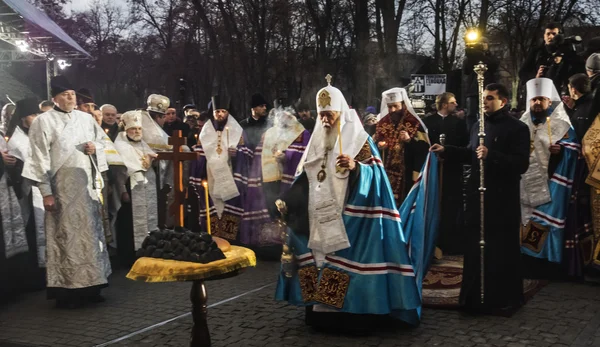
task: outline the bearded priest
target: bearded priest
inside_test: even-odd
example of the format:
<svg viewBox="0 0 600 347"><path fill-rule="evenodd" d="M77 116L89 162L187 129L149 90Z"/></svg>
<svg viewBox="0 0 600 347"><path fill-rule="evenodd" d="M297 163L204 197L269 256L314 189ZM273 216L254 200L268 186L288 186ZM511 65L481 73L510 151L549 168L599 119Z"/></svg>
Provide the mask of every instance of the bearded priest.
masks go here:
<svg viewBox="0 0 600 347"><path fill-rule="evenodd" d="M117 174L117 192L122 204L119 213L119 233L117 242L118 252L122 260L128 264L133 263L135 251L141 247L142 243L149 232L158 230L156 179L152 166L157 155L143 139L142 120L144 116L143 111L128 111L122 115L121 119L124 129L118 135L115 141L115 146L126 166L121 168Z"/></svg>
<svg viewBox="0 0 600 347"><path fill-rule="evenodd" d="M401 318L404 313L419 308L420 298L413 267L409 256L393 194L376 147L370 136L366 133L355 111L349 108L341 91L330 84L319 91L316 98L318 122L299 165L293 185L283 197L279 206L286 216L289 231L282 259L289 259L291 264L283 262L275 298L297 305L307 307L307 324L322 326L351 321L347 326L358 324L364 314ZM377 321L371 316L367 323Z"/></svg>
<svg viewBox="0 0 600 347"><path fill-rule="evenodd" d="M528 108L520 120L528 126L531 136L529 168L521 177L521 216L522 220L521 249L526 256L548 260L556 265L546 264L526 257L525 270L536 272L526 274L543 277L554 276L563 260L564 249L573 248L577 241L574 236L571 242L565 244L566 221L567 211L571 196L577 162L581 148L564 106L552 80L545 78L536 78L527 82L527 90Z"/></svg>
<svg viewBox="0 0 600 347"><path fill-rule="evenodd" d="M427 128L415 112L405 89L401 88L392 88L382 93L381 111L379 115L380 120L377 124L376 131L373 137L382 155L384 167L391 184L396 203L399 208L419 175L427 157L430 144L427 132Z"/></svg>
<svg viewBox="0 0 600 347"><path fill-rule="evenodd" d="M199 137L199 142L193 149L201 155L198 159L190 163L190 184L195 186L198 198L200 224L206 229L206 217L207 209L205 197L205 187L202 183L207 183L210 198L208 208L211 218L211 231L213 235L232 241L238 241L240 224L243 214L243 205L248 179L248 170L252 157L252 153L246 146L246 134L240 125L229 112L230 102L229 98L214 96L211 101L211 108L214 118L204 125Z"/></svg>

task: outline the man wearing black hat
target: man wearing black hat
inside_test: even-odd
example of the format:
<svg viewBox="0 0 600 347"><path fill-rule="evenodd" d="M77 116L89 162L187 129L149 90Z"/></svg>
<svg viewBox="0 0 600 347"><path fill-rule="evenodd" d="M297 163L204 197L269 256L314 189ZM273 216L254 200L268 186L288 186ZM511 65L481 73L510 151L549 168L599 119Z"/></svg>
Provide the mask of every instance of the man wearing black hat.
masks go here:
<svg viewBox="0 0 600 347"><path fill-rule="evenodd" d="M201 197L205 194L203 182L208 181L210 199L208 211L211 211L212 224L212 234L233 241L239 241L238 233L241 220L243 216L243 199L245 195L248 176L248 171L251 160L251 152L245 145L247 139L244 131L240 125L229 112L230 103L228 98L216 96L212 98L211 105L214 119L207 121L204 125L198 139L198 144L193 149L202 155L190 164L190 184L195 186ZM206 229L206 204L204 199L199 199L199 213L201 222Z"/></svg>
<svg viewBox="0 0 600 347"><path fill-rule="evenodd" d="M95 103L91 93L88 89L84 88L82 88L77 91L77 109L81 111L89 114L94 116L94 111L96 110L97 106Z"/></svg>
<svg viewBox="0 0 600 347"><path fill-rule="evenodd" d="M41 193L36 187L32 187L28 180L23 180L21 175L23 168L24 162L31 152L28 135L29 126L40 112L37 98L28 98L17 102L15 113L9 125L7 133L8 141L6 154L12 160L6 163L4 173L6 179L0 182L9 182L9 186L0 186L0 194L4 199L13 200L6 204L1 204L0 215L8 221L11 230L3 230L0 224L0 236L4 231L4 238L0 237L0 292L0 302L6 297L7 291L16 293L19 291L41 289L45 287L45 252L44 211ZM20 228L14 226L16 216L22 224ZM8 207L12 203L12 210ZM23 272L28 275L22 277Z"/></svg>
<svg viewBox="0 0 600 347"><path fill-rule="evenodd" d="M31 160L26 160L22 176L37 183L43 198L43 204L46 211L45 225L47 253L47 276L48 298L57 300L58 307L77 308L86 302L100 302L104 300L100 294L101 288L107 286L107 279L111 271L102 221L101 193L104 183L101 179L101 173L109 169L103 151L104 131L98 126L93 118L75 109L76 95L73 87L64 76L56 76L51 79L51 92L55 105L53 109L42 114L32 123L29 131L31 148Z"/></svg>
<svg viewBox="0 0 600 347"><path fill-rule="evenodd" d="M248 141L247 146L250 150L254 151L261 138L264 133L270 126L267 121L267 102L261 94L257 93L252 95L251 106L251 116L241 121L240 124L245 131L248 137Z"/></svg>

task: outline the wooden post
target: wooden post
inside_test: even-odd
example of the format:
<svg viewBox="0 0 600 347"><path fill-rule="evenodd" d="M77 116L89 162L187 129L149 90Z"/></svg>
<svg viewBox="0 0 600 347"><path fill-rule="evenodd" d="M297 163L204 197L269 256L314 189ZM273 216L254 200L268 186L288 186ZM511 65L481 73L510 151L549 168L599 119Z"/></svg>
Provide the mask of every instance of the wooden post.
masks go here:
<svg viewBox="0 0 600 347"><path fill-rule="evenodd" d="M207 323L207 292L203 280L197 280L193 282L190 297L192 304L192 308L193 324L190 341L190 347L210 347L211 345L210 335Z"/></svg>
<svg viewBox="0 0 600 347"><path fill-rule="evenodd" d="M186 145L187 139L182 136L181 130L174 130L173 136L169 137L169 144L173 146L173 152L158 152L158 160L167 160L173 162L174 175L173 176L174 200L169 209L169 214L173 216L175 221L176 226L183 227L184 225L184 211L185 193L183 189L183 161L196 160L201 154L194 152L183 152L181 146Z"/></svg>

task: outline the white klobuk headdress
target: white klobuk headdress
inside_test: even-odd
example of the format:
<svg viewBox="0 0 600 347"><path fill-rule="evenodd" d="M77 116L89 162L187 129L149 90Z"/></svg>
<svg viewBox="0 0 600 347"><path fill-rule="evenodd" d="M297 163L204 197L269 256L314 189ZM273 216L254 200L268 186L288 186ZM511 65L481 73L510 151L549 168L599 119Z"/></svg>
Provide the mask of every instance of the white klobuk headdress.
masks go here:
<svg viewBox="0 0 600 347"><path fill-rule="evenodd" d="M408 96L406 89L397 87L396 88L392 88L383 92L381 97L382 101L381 103L380 112L378 116L378 122L389 113L388 104L391 104L399 102L403 102L408 112L411 114L419 121L425 132L427 132L427 128L421 119L416 113Z"/></svg>
<svg viewBox="0 0 600 347"><path fill-rule="evenodd" d="M536 97L545 97L551 100L552 103L555 104L562 101L560 95L556 89L552 80L548 78L535 78L528 81L526 85L527 89L527 96L526 111L529 111L530 105L530 100Z"/></svg>

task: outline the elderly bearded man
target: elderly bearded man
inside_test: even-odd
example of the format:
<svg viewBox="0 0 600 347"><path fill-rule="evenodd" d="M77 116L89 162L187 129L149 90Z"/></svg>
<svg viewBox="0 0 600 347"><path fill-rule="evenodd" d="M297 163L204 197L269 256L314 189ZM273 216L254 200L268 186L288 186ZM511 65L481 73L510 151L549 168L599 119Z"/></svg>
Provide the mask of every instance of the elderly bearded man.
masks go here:
<svg viewBox="0 0 600 347"><path fill-rule="evenodd" d="M123 261L127 264L133 263L135 251L140 248L143 241L149 232L158 230L156 181L155 172L151 167L157 155L143 140L142 120L144 116L142 111L127 111L122 117L124 131L120 132L115 141L115 145L125 164L117 175L117 193L122 203L119 213L119 232L117 241L119 254Z"/></svg>
<svg viewBox="0 0 600 347"><path fill-rule="evenodd" d="M420 306L420 294L402 230L399 213L396 209L391 187L381 163L378 151L373 141L365 131L356 112L349 108L340 90L330 85L319 90L316 99L319 119L296 172L296 179L283 198L287 207L287 221L290 229L287 246L293 254L293 268L282 267L275 298L292 304L307 307L307 324L341 324L345 320L361 320L362 315L388 315L405 320L404 314Z"/></svg>

